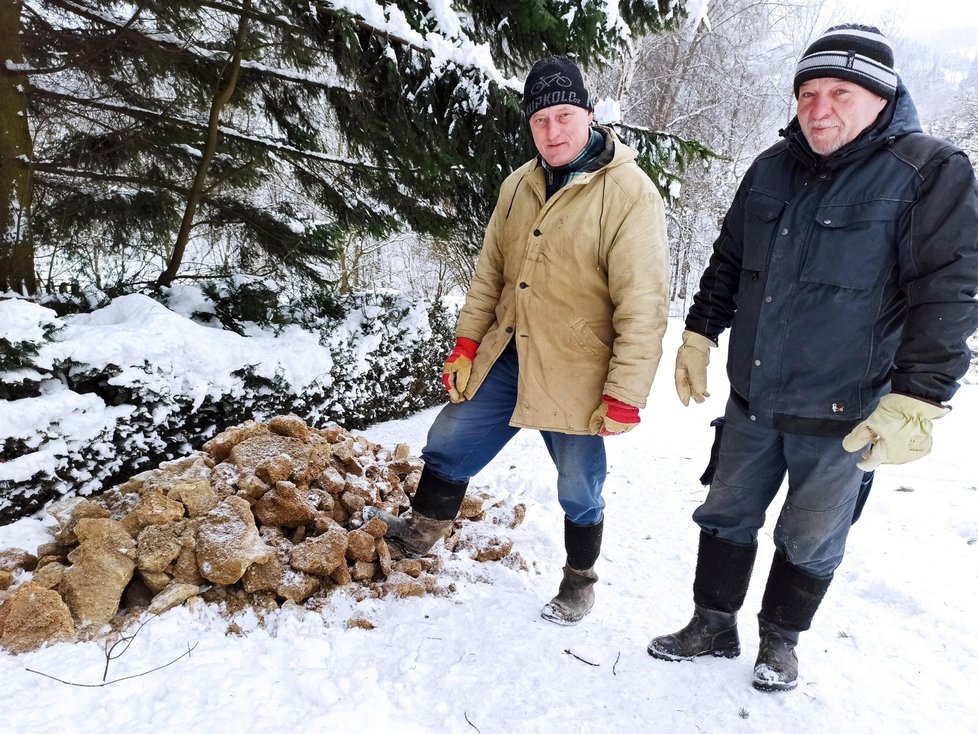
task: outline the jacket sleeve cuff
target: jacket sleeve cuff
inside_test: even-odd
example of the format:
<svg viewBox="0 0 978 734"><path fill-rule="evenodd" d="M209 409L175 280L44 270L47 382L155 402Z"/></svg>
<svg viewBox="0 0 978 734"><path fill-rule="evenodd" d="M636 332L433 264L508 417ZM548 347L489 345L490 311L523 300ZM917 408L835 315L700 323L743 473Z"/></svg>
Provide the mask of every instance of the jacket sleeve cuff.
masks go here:
<svg viewBox="0 0 978 734"><path fill-rule="evenodd" d="M462 354L471 360L475 359L477 348L478 350L479 343L471 339L464 337L457 337L453 351Z"/></svg>

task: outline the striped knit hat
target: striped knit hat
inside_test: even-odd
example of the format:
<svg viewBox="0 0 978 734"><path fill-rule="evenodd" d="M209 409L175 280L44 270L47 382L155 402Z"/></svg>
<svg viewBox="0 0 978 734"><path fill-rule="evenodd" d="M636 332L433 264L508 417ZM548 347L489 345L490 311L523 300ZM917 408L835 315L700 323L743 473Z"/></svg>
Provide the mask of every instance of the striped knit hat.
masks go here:
<svg viewBox="0 0 978 734"><path fill-rule="evenodd" d="M828 29L806 49L797 66L794 81L794 93L797 98L801 83L818 78L837 78L852 82L888 100L892 100L895 96L898 77L894 69L893 51L887 39L876 27L856 24L844 24Z"/></svg>

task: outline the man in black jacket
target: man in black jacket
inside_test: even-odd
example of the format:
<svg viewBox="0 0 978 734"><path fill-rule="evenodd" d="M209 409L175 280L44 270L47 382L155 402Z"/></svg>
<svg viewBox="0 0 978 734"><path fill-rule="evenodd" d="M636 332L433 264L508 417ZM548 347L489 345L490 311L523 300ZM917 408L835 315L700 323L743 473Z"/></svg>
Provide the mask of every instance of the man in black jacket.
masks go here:
<svg viewBox="0 0 978 734"><path fill-rule="evenodd" d="M947 404L971 361L966 339L978 326L978 191L973 168L962 150L921 132L913 102L893 68L892 48L877 28L845 24L828 30L807 48L795 71L797 114L778 143L757 157L737 191L688 316L676 367L676 386L683 403L704 401L709 350L724 330L731 328L727 369L731 387L715 472L707 498L692 516L701 529L694 584L694 615L685 629L651 640L648 653L664 660L686 660L701 655L735 657L740 650L735 616L745 598L766 511L787 475L789 489L774 530L775 553L759 613L760 644L752 685L767 692L796 688L798 633L807 630L842 558L863 474L884 463L907 463L930 453L932 421L948 413Z"/></svg>

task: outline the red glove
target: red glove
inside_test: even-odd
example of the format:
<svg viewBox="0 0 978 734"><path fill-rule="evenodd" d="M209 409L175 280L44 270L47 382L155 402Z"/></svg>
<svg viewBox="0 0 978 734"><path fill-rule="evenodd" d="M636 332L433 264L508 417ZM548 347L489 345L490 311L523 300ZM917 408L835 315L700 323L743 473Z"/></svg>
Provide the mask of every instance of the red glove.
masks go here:
<svg viewBox="0 0 978 734"><path fill-rule="evenodd" d="M443 383L448 391L450 399L454 404L465 400L463 393L467 385L471 372L472 364L475 359L478 343L465 337L458 337L452 352L443 365Z"/></svg>
<svg viewBox="0 0 978 734"><path fill-rule="evenodd" d="M602 403L594 412L591 417L589 427L592 434L607 436L616 435L627 432L639 424L640 420L638 408L606 395L602 395Z"/></svg>

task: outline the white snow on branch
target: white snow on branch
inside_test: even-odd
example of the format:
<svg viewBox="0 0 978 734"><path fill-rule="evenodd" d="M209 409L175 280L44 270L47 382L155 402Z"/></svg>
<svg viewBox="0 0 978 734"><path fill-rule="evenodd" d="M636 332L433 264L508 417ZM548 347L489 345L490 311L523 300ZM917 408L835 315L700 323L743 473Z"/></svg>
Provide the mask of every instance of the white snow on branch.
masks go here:
<svg viewBox="0 0 978 734"><path fill-rule="evenodd" d="M330 5L335 9L344 11L356 16L379 33L386 33L432 54L432 66L436 74L453 64L464 68L473 69L498 85L522 93L522 82L512 77L505 77L496 65L487 45L475 43L463 35L461 23L449 4L438 0L430 0L429 4L432 8L438 26L445 29L445 33L430 32L422 34L411 27L404 13L396 6L382 6L373 0L331 0Z"/></svg>

